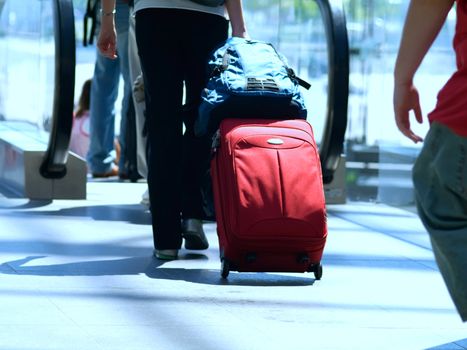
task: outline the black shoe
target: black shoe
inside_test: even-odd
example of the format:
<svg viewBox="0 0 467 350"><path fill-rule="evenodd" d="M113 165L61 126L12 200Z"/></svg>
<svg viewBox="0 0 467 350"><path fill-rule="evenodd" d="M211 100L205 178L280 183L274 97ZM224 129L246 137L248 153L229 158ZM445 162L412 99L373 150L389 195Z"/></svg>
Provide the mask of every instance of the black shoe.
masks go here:
<svg viewBox="0 0 467 350"><path fill-rule="evenodd" d="M182 223L182 236L185 240L185 248L191 250L203 250L208 248L209 244L204 232L202 224L202 220L198 219L184 219Z"/></svg>

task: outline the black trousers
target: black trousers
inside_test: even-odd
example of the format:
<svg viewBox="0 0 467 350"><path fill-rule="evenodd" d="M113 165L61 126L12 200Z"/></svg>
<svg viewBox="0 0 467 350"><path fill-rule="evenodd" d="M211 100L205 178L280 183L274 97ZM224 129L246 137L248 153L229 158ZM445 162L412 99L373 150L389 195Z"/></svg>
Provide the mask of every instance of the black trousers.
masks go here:
<svg viewBox="0 0 467 350"><path fill-rule="evenodd" d="M156 249L179 249L182 243L180 218L202 218L204 215L202 203L202 179L209 166L210 140L195 137L193 128L198 114L201 92L207 81L206 67L211 53L227 39L228 31L228 21L221 16L187 10L150 8L138 11L136 15L136 39L145 85L146 113L148 132L148 183L151 207L154 244ZM185 103L182 102L185 89ZM186 129L183 134L183 123Z"/></svg>

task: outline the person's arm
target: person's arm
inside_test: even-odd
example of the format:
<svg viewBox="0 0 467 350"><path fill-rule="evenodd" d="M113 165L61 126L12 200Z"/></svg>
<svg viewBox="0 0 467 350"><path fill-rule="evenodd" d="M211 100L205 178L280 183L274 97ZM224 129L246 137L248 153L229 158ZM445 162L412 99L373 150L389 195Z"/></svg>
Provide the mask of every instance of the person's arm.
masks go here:
<svg viewBox="0 0 467 350"><path fill-rule="evenodd" d="M402 133L416 143L424 140L419 136L414 134L410 127L409 112L413 110L417 121L421 124L423 119L419 101L419 96L416 88L413 84L413 78L423 59L439 32L446 19L448 13L453 6L454 0L412 0L410 4L405 22L401 41L394 72L394 92L393 101L396 124Z"/></svg>
<svg viewBox="0 0 467 350"><path fill-rule="evenodd" d="M225 5L231 23L232 31L232 36L247 38L249 37L244 20L242 4L242 0L226 0Z"/></svg>
<svg viewBox="0 0 467 350"><path fill-rule="evenodd" d="M97 42L97 46L101 54L106 57L112 59L116 58L116 34L114 18L115 16L115 0L101 0L101 25L99 34Z"/></svg>

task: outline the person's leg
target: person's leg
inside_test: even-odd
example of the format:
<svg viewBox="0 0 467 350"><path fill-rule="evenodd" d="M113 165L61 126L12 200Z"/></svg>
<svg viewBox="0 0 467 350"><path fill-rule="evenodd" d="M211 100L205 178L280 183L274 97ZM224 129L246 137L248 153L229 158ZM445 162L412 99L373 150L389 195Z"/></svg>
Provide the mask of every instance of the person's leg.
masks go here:
<svg viewBox="0 0 467 350"><path fill-rule="evenodd" d="M91 173L96 174L103 174L111 171L116 155L114 149L114 137L115 111L114 106L118 93L119 71L119 59L113 60L106 58L97 51L94 73L92 80L90 103L90 145L87 160Z"/></svg>
<svg viewBox="0 0 467 350"><path fill-rule="evenodd" d="M136 37L145 86L145 94L149 149L148 156L148 182L150 197L155 250L180 249L182 241L180 225L181 199L181 187L182 129L181 110L183 86L181 61L187 58L181 55L177 28L184 25L177 15L178 10L160 9L147 9L136 12Z"/></svg>
<svg viewBox="0 0 467 350"><path fill-rule="evenodd" d="M198 110L201 100L201 93L207 82L207 63L211 57L213 50L226 41L228 33L228 23L226 19L220 16L197 12L185 18L188 28L184 44L184 56L191 58L183 62L186 66L185 71L186 102L184 110L184 122L186 130L184 134L183 163L183 194L182 215L184 219L189 218L201 219L205 217L203 206L203 200L202 189L204 180L209 167L211 141L208 137L202 138L196 137L194 133L194 125L198 115Z"/></svg>
<svg viewBox="0 0 467 350"><path fill-rule="evenodd" d="M128 43L129 27L129 5L121 0L117 0L116 5L115 24L117 35L117 54L119 57L119 67L121 75L123 79L123 93L121 111L119 141L121 149L121 154L119 162L119 174L125 176L127 171L126 166L126 130L128 111L130 107L130 99L132 87L132 83L130 78L129 69Z"/></svg>
<svg viewBox="0 0 467 350"><path fill-rule="evenodd" d="M135 18L130 13L130 22L128 38L129 65L130 71L130 80L132 83L133 103L134 101L135 114L136 130L137 134L136 138L137 142L137 166L139 174L145 178L147 178L146 146L146 137L143 133L145 120L144 113L145 109L144 96L144 86L141 71L136 42L135 29Z"/></svg>
<svg viewBox="0 0 467 350"><path fill-rule="evenodd" d="M446 127L434 122L425 140L423 148L414 166L413 175L416 199L419 215L429 234L437 263L452 298L463 321L467 321L467 212L467 139L454 134Z"/></svg>
<svg viewBox="0 0 467 350"><path fill-rule="evenodd" d="M198 12L182 11L179 19L186 25L185 34L183 38L183 57L190 57L189 61L184 59L184 76L186 92L186 102L184 107L183 118L186 130L183 137L182 208L182 235L185 240L185 249L203 250L210 246L203 229L202 221L206 216L204 204L208 185L206 179L208 175L211 140L207 137L201 138L194 136L194 125L198 115L198 110L201 99L201 91L206 86L207 78L206 66L213 50L227 40L228 24L224 17Z"/></svg>

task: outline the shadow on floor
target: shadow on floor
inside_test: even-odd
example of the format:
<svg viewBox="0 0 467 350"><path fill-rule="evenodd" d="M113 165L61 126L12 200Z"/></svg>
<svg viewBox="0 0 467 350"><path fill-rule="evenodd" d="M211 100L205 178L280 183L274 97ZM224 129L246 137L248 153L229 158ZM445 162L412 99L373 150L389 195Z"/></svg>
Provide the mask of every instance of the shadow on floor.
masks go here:
<svg viewBox="0 0 467 350"><path fill-rule="evenodd" d="M270 273L250 273L232 274L227 280L221 278L219 270L199 269L190 269L171 267L163 267L164 263L149 256L143 257L135 257L120 259L77 262L60 264L37 265L39 259L47 258L47 256L29 256L22 259L6 262L0 265L0 273L7 274L34 276L97 276L120 275L134 275L143 274L153 279L180 280L195 283L211 285L267 286L306 286L313 285L314 279L311 274L299 276L281 275ZM208 258L204 255L198 254L185 254L183 260L203 260Z"/></svg>
<svg viewBox="0 0 467 350"><path fill-rule="evenodd" d="M8 184L6 183L0 183L0 195L10 199L15 199L24 198L24 195L17 190L12 186L8 186Z"/></svg>
<svg viewBox="0 0 467 350"><path fill-rule="evenodd" d="M126 239L109 242L79 242L69 243L44 240L0 240L0 252L18 255L28 255L32 257L64 256L79 257L102 257L129 256L133 258L123 259L119 265L115 260L101 260L95 263L103 264L97 269L102 271L107 261L115 271L112 275L131 267L125 266L127 262L131 264L140 260L151 259L152 249L148 246L135 246L135 242L144 242L150 239L150 234L135 234ZM438 270L434 258L420 258L408 259L404 257L350 254L329 254L324 255L322 262L325 270L327 266L350 266L377 269L431 270ZM183 251L182 260L207 259L206 255L189 253ZM214 246L203 252L214 259L218 259L218 248ZM141 266L137 271L142 272Z"/></svg>
<svg viewBox="0 0 467 350"><path fill-rule="evenodd" d="M467 338L459 340L453 342L437 346L426 349L427 350L460 350L467 349Z"/></svg>
<svg viewBox="0 0 467 350"><path fill-rule="evenodd" d="M29 200L22 198L18 198L17 200L13 199L9 199L7 203L6 200L4 203L0 202L0 210L11 210L32 209L37 208L44 207L52 203L52 200ZM21 204L16 204L16 203L20 203Z"/></svg>
<svg viewBox="0 0 467 350"><path fill-rule="evenodd" d="M58 217L88 217L95 220L106 221L125 221L133 224L150 225L151 223L151 215L149 211L145 210L141 204L123 205L107 205L85 206L46 211L34 211L22 212L21 209L28 209L35 208L33 200L28 203L15 207L10 207L8 215L10 216L26 216L29 218L36 216L43 217L43 216ZM45 206L51 202L40 204L39 202L35 205Z"/></svg>
<svg viewBox="0 0 467 350"><path fill-rule="evenodd" d="M0 252L12 254L27 254L33 256L47 256L54 255L80 257L93 256L99 256L103 257L110 256L131 256L142 257L151 256L153 248L134 246L135 242L147 240L151 235L147 235L134 235L124 241L120 240L109 243L74 243L56 242L44 240L0 240Z"/></svg>

